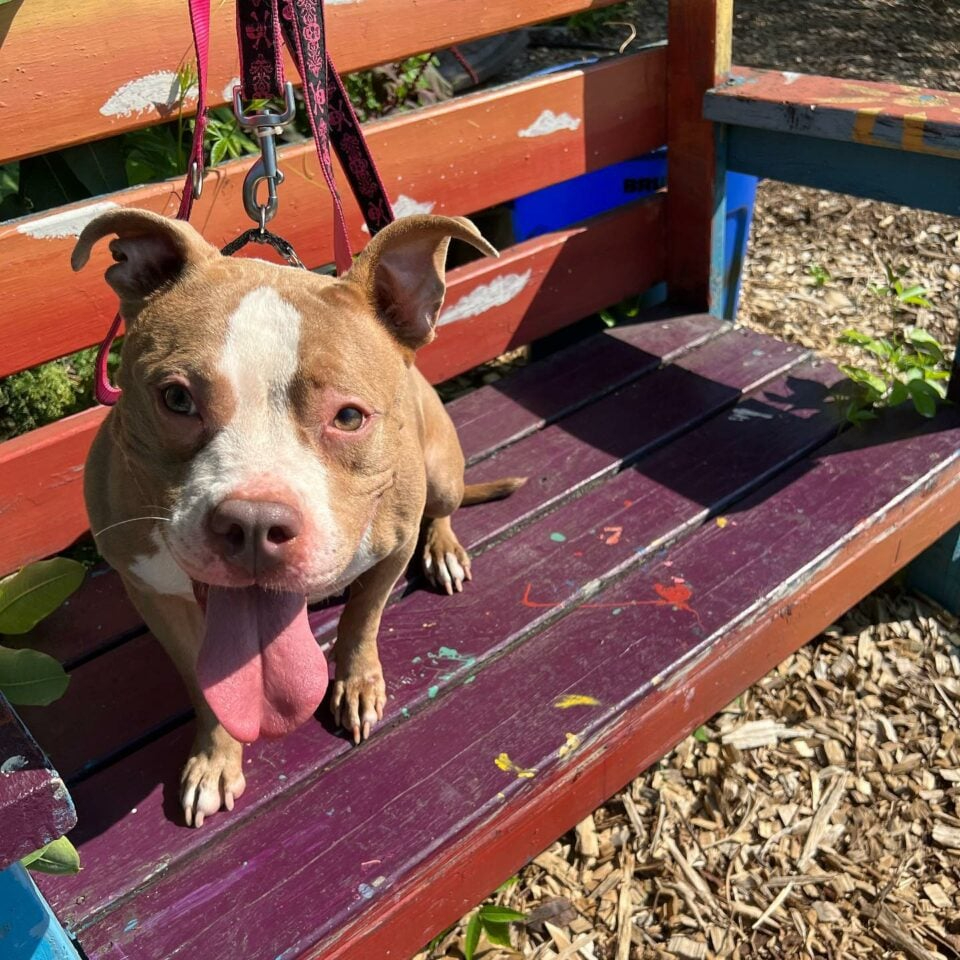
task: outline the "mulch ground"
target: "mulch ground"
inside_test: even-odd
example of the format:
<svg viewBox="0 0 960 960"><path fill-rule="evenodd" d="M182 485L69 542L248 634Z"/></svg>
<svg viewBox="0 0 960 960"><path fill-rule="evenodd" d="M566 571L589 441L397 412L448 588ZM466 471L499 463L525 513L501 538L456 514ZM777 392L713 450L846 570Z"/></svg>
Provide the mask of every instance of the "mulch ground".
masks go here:
<svg viewBox="0 0 960 960"><path fill-rule="evenodd" d="M638 960L642 958L960 958L960 631L956 620L930 602L889 584L780 666L525 868L490 900L526 913L526 922L512 925L512 951L482 941L476 955L487 960L519 956L538 960ZM835 338L847 326L876 335L916 323L950 346L957 341L960 279L960 221L945 216L765 181L759 186L739 321L843 360L848 355ZM959 90L960 84L960 3L880 0L739 0L736 10L734 55L736 63ZM930 308L904 308L870 289L883 283L886 265L926 288ZM664 0L636 0L617 18L636 24L640 43L664 36ZM463 957L466 918L416 960ZM600 38L622 38L624 27L611 24Z"/></svg>

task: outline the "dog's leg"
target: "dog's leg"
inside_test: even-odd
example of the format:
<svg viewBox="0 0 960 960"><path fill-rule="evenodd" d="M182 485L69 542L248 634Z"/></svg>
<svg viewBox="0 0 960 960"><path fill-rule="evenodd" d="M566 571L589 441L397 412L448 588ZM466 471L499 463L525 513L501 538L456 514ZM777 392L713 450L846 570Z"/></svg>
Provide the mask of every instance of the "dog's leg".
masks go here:
<svg viewBox="0 0 960 960"><path fill-rule="evenodd" d="M386 699L385 684L377 647L377 636L384 607L392 589L409 562L417 543L415 538L359 576L349 588L349 597L339 622L336 641L333 649L336 665L336 676L331 695L331 709L335 722L352 734L355 744L369 737L373 725L382 720Z"/></svg>
<svg viewBox="0 0 960 960"><path fill-rule="evenodd" d="M196 663L204 633L203 613L195 602L181 598L144 591L130 578L123 578L129 596L151 630L173 661L186 686L197 717L197 728L190 754L181 774L180 799L187 826L201 827L206 817L223 809L232 810L235 801L245 790L245 781L242 770L242 744L229 735L219 723L208 705L196 678Z"/></svg>

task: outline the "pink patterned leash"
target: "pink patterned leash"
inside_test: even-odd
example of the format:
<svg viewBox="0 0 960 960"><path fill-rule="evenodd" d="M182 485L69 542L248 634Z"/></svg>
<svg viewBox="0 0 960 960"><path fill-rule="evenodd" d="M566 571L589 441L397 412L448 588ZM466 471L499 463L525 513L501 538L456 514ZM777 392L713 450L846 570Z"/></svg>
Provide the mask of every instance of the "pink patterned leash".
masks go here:
<svg viewBox="0 0 960 960"><path fill-rule="evenodd" d="M176 218L182 220L189 220L194 200L201 194L204 163L203 144L207 122L206 107L207 68L209 58L210 0L189 0L190 19L196 57L198 87L196 120L187 173ZM110 382L108 371L108 360L110 351L117 337L123 319L118 311L98 351L95 364L94 394L97 402L108 407L114 405L122 392Z"/></svg>

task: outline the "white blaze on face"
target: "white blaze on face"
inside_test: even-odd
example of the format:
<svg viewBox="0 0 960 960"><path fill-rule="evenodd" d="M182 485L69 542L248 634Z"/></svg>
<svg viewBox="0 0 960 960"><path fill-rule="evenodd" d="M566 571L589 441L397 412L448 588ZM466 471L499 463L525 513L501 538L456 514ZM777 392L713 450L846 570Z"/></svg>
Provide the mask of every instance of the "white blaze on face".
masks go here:
<svg viewBox="0 0 960 960"><path fill-rule="evenodd" d="M312 551L301 574L306 578L328 576L342 542L330 507L327 471L319 458L299 439L289 403L289 390L298 366L302 316L271 287L260 287L246 294L228 321L228 328L219 362L219 372L231 389L235 403L231 419L195 457L174 516L173 531L189 558L208 554L202 542L206 516L218 503L252 489L256 497L286 501L303 513L306 535L312 541Z"/></svg>

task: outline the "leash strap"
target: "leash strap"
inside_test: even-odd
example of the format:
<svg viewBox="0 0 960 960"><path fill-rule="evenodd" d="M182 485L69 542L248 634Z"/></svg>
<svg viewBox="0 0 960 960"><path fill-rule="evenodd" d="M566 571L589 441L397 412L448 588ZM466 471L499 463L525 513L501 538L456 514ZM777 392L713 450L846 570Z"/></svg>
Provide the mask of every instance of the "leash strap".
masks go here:
<svg viewBox="0 0 960 960"><path fill-rule="evenodd" d="M252 227L227 244L221 249L221 253L226 256L231 256L247 244L252 242L268 245L274 249L292 266L303 269L308 269L295 252L293 247L289 242L268 230L257 227Z"/></svg>
<svg viewBox="0 0 960 960"><path fill-rule="evenodd" d="M176 218L187 221L200 188L204 162L203 146L207 120L206 108L207 68L209 58L210 0L189 0L190 21L196 55L198 88L196 121L186 177ZM117 337L122 321L121 314L117 312L105 337L99 347L95 363L94 394L96 401L102 405L113 406L122 392L110 382L108 367L109 353Z"/></svg>

